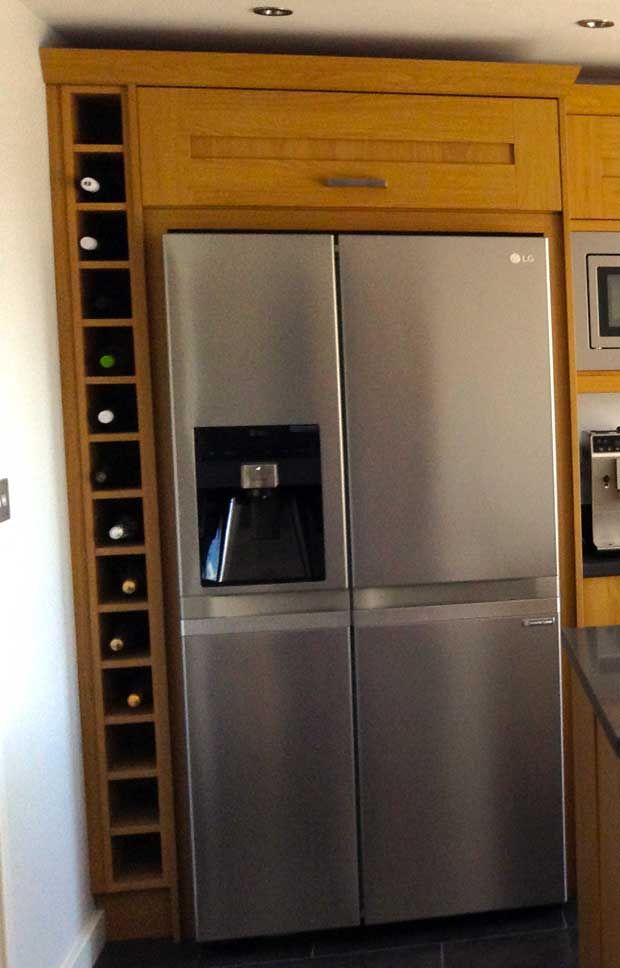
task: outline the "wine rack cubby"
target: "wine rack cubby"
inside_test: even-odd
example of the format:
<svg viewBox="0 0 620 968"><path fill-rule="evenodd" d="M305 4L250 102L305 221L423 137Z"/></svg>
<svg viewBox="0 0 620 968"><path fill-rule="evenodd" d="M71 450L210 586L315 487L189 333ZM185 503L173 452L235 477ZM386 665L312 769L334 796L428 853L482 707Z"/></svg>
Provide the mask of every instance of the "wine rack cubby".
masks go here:
<svg viewBox="0 0 620 968"><path fill-rule="evenodd" d="M78 212L78 257L81 263L95 261L127 261L129 256L126 217L123 212L82 211Z"/></svg>
<svg viewBox="0 0 620 968"><path fill-rule="evenodd" d="M135 368L132 331L130 327L113 327L109 328L93 327L86 327L84 332L85 336L85 362L87 375L93 377L104 377L131 376L135 374Z"/></svg>
<svg viewBox="0 0 620 968"><path fill-rule="evenodd" d="M129 664L135 664L150 660L148 611L125 612L120 615L105 613L100 618L100 634L101 656L103 667L113 667Z"/></svg>
<svg viewBox="0 0 620 968"><path fill-rule="evenodd" d="M157 782L153 779L112 780L109 785L110 812L113 832L117 834L138 833L148 833L152 832L151 828L157 826L158 813L159 808Z"/></svg>
<svg viewBox="0 0 620 968"><path fill-rule="evenodd" d="M105 669L103 673L104 687L104 706L107 720L113 719L152 718L153 708L152 680L150 668L145 666L135 668Z"/></svg>
<svg viewBox="0 0 620 968"><path fill-rule="evenodd" d="M127 545L143 545L144 533L141 499L132 498L114 498L112 499L97 499L94 504L95 536L96 544L98 549L118 549L120 554Z"/></svg>
<svg viewBox="0 0 620 968"><path fill-rule="evenodd" d="M125 555L98 557L97 564L97 580L99 602L105 607L114 604L133 607L138 603L143 606L148 597L145 557L141 555Z"/></svg>
<svg viewBox="0 0 620 968"><path fill-rule="evenodd" d="M113 145L119 147L123 145L123 112L119 94L81 94L73 99L74 123L74 135L76 144L90 145Z"/></svg>
<svg viewBox="0 0 620 968"><path fill-rule="evenodd" d="M75 164L77 201L89 205L97 205L101 203L124 203L126 195L124 168L124 155L115 151L103 153L92 146L92 151L87 150L76 154ZM99 186L95 191L93 185L86 186L84 179L93 179Z"/></svg>
<svg viewBox="0 0 620 968"><path fill-rule="evenodd" d="M118 385L113 383L89 385L87 390L89 419L89 430L91 434L99 434L114 435L119 433L136 432L138 428L138 420L136 386L130 385Z"/></svg>
<svg viewBox="0 0 620 968"><path fill-rule="evenodd" d="M153 904L161 914L154 933L178 936L177 882L157 498L149 356L139 198L132 177L132 111L129 92L123 88L58 88L50 101L52 174L55 181L55 233L64 253L59 270L59 318L74 570L92 887L106 913L109 938L153 935Z"/></svg>
<svg viewBox="0 0 620 968"><path fill-rule="evenodd" d="M88 267L80 270L80 287L82 295L82 316L88 319L129 319L132 313L131 308L130 275L128 270L123 268L102 268L100 263L90 261Z"/></svg>
<svg viewBox="0 0 620 968"><path fill-rule="evenodd" d="M129 491L140 490L141 484L140 448L138 441L128 441L122 442L113 441L107 442L92 443L90 447L89 466L91 470L90 482L96 492L119 491L117 490Z"/></svg>
<svg viewBox="0 0 620 968"><path fill-rule="evenodd" d="M154 722L130 723L120 725L108 725L106 729L107 772L109 780L152 777L157 771L156 743Z"/></svg>
<svg viewBox="0 0 620 968"><path fill-rule="evenodd" d="M130 882L157 882L162 875L161 860L161 847L160 836L154 832L149 834L113 836L113 873L114 879L117 883Z"/></svg>

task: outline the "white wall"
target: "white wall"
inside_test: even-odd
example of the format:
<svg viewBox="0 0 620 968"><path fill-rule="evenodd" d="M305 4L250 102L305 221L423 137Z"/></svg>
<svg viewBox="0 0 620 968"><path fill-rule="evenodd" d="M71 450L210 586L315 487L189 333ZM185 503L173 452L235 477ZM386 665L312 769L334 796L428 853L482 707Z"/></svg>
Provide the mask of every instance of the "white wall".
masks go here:
<svg viewBox="0 0 620 968"><path fill-rule="evenodd" d="M0 7L0 371L0 478L9 477L12 519L0 525L0 845L7 968L56 968L71 964L79 939L92 920L93 905L89 894L74 643L53 273L44 88L37 53L47 28L17 0L2 0Z"/></svg>

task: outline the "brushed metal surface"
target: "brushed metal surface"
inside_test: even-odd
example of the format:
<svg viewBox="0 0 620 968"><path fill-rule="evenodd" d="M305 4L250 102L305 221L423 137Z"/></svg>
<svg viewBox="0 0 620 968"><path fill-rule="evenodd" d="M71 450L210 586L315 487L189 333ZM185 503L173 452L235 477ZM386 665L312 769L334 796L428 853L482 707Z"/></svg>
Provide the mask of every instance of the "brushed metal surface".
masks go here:
<svg viewBox="0 0 620 968"><path fill-rule="evenodd" d="M209 597L190 596L180 600L182 619L208 619L286 615L304 613L318 613L350 610L350 599L349 592L345 590L323 590L319 591L305 592L269 592L261 594L233 594Z"/></svg>
<svg viewBox="0 0 620 968"><path fill-rule="evenodd" d="M320 433L326 566L326 580L312 584L317 590L347 588L344 528L343 463L333 237L320 235L217 233L171 233L164 237L170 371L176 475L175 481L181 596L216 597L226 589L204 588L200 585L193 433L195 426L221 426L319 424ZM287 583L286 592L308 589L308 583ZM264 585L263 591L283 591L283 585Z"/></svg>
<svg viewBox="0 0 620 968"><path fill-rule="evenodd" d="M546 242L543 238L339 236L351 505L353 586L363 587L544 577L557 574L553 427L550 362L549 291Z"/></svg>
<svg viewBox="0 0 620 968"><path fill-rule="evenodd" d="M395 607L388 609L353 610L353 622L356 627L367 626L375 627L394 625L406 625L439 621L520 617L538 619L557 613L559 606L559 598L533 600L466 603L408 607Z"/></svg>
<svg viewBox="0 0 620 968"><path fill-rule="evenodd" d="M185 638L184 644L197 927L198 941L286 933L356 924L359 920L349 635L346 630L315 630Z"/></svg>
<svg viewBox="0 0 620 968"><path fill-rule="evenodd" d="M504 619L444 621L406 627L360 628L355 633L358 696L363 878L366 920L371 923L556 903L565 899L558 625L524 628L519 618Z"/></svg>
<svg viewBox="0 0 620 968"><path fill-rule="evenodd" d="M247 633L261 631L287 631L332 628L349 629L351 622L350 611L300 613L272 614L226 618L181 619L181 636L210 635L219 635L223 633ZM231 637L230 643L233 648L235 643Z"/></svg>
<svg viewBox="0 0 620 968"><path fill-rule="evenodd" d="M384 587L374 588L355 588L352 595L353 607L360 610L381 609L427 605L442 605L487 602L496 602L538 599L557 598L559 594L559 580L556 576L546 578L494 581L431 583L415 586Z"/></svg>
<svg viewBox="0 0 620 968"><path fill-rule="evenodd" d="M606 255L612 258L620 256L620 233L602 232L573 232L571 236L573 271L573 288L576 337L575 339L577 370L608 370L617 369L620 364L620 346L595 349L591 344L591 324L596 325L596 320L591 317L598 312L598 294L595 287L590 286L588 280L588 256Z"/></svg>

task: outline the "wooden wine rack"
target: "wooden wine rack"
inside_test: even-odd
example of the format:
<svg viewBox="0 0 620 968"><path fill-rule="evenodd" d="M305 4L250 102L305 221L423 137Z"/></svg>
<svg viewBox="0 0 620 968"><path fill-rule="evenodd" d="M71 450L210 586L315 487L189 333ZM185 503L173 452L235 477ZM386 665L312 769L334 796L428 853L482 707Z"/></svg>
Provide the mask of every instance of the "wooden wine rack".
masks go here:
<svg viewBox="0 0 620 968"><path fill-rule="evenodd" d="M53 187L59 321L72 545L92 888L106 912L108 938L178 935L177 879L159 535L149 353L139 198L131 177L131 90L118 87L61 87L49 89L50 151ZM120 345L124 362L120 373L109 374L97 366L98 355L109 340ZM109 540L109 525L123 515L137 522L136 533L125 542ZM80 179L93 173L102 186L94 202L80 188ZM106 486L93 482L93 469L102 462L116 469ZM118 417L110 428L95 424L93 413L108 406ZM111 652L107 644L120 624L129 642L121 652ZM86 234L101 239L98 251L82 252L78 240ZM135 596L124 596L119 586L128 574L139 582ZM125 697L137 686L144 699L135 709L128 706Z"/></svg>

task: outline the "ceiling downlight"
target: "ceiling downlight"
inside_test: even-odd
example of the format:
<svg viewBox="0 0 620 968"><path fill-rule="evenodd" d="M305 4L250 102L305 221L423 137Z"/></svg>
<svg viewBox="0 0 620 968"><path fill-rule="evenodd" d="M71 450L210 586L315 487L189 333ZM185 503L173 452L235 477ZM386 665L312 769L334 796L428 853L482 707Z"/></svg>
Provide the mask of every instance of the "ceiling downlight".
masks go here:
<svg viewBox="0 0 620 968"><path fill-rule="evenodd" d="M293 10L288 8L284 8L276 6L258 6L251 9L253 13L261 16L270 17L281 17L288 16L293 14Z"/></svg>
<svg viewBox="0 0 620 968"><path fill-rule="evenodd" d="M579 26L590 29L597 29L610 28L616 26L614 21L596 18L580 19L576 22Z"/></svg>

